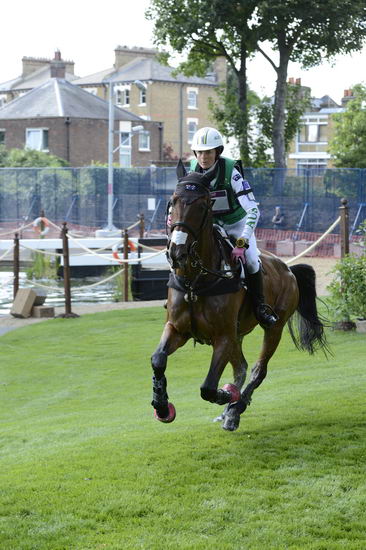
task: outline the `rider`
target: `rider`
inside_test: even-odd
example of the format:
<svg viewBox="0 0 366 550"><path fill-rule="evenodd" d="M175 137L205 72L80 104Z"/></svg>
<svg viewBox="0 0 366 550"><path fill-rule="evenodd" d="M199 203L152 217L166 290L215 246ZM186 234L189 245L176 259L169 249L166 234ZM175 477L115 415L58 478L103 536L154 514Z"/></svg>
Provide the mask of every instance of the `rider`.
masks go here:
<svg viewBox="0 0 366 550"><path fill-rule="evenodd" d="M232 257L237 260L241 258L244 262L244 252L247 271L247 285L252 298L256 318L263 327L268 328L274 324L278 318L269 306L264 303L262 275L254 231L259 218L259 210L249 183L243 178L240 162L220 156L224 149L222 136L215 128L205 127L198 130L194 135L191 147L195 157L191 162L191 171L204 172L213 166L215 162L219 160L219 168L218 175L211 185L211 196L213 200L213 206L214 222L222 226L230 236L236 238L236 245L232 252Z"/></svg>

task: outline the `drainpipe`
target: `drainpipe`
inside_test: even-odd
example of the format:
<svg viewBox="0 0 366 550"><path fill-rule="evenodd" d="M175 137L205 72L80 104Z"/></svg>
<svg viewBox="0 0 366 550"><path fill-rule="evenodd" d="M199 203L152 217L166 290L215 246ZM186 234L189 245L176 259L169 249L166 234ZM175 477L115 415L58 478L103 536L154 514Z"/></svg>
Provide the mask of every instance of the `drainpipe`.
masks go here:
<svg viewBox="0 0 366 550"><path fill-rule="evenodd" d="M70 126L71 122L70 117L66 117L65 121L66 131L66 159L69 163L70 161Z"/></svg>

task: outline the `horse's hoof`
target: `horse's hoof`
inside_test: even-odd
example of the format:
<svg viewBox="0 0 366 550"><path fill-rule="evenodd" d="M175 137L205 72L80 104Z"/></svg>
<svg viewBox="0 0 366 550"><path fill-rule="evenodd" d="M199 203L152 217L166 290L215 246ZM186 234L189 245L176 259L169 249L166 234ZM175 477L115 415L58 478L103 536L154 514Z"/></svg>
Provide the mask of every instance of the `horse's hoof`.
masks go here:
<svg viewBox="0 0 366 550"><path fill-rule="evenodd" d="M224 390L230 393L231 395L230 404L239 400L241 396L239 388L233 384L226 384L221 388Z"/></svg>
<svg viewBox="0 0 366 550"><path fill-rule="evenodd" d="M166 423L170 423L174 421L176 417L176 410L173 404L169 402L168 401L168 406L169 412L168 416L164 418L159 417L158 413L156 409L154 409L154 417L161 422Z"/></svg>
<svg viewBox="0 0 366 550"><path fill-rule="evenodd" d="M234 415L225 415L222 426L223 429L229 431L234 431L238 429L240 422L240 414L236 414Z"/></svg>

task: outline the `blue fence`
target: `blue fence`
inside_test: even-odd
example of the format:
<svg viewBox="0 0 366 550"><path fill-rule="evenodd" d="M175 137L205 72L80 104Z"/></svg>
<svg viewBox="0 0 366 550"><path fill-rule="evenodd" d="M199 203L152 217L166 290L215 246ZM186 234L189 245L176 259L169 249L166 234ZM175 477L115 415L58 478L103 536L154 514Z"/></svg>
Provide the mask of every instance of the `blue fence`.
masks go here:
<svg viewBox="0 0 366 550"><path fill-rule="evenodd" d="M299 175L296 171L260 168L246 170L246 176L252 185L261 212L260 227L273 228L272 218L276 207L280 207L284 217L281 229L323 232L337 217L341 198L346 197L349 201L351 230L355 230L366 217L366 169L330 169L321 174L310 169L304 171ZM0 168L0 223L30 221L39 216L42 209L49 219L57 222L66 221L90 227L104 227L108 217L107 208L108 170L103 167L87 167L83 168ZM134 169L114 168L114 195L113 218L115 226L123 228L134 222L139 214L144 213L148 229L159 230L163 228L166 204L176 185L175 168L151 168Z"/></svg>

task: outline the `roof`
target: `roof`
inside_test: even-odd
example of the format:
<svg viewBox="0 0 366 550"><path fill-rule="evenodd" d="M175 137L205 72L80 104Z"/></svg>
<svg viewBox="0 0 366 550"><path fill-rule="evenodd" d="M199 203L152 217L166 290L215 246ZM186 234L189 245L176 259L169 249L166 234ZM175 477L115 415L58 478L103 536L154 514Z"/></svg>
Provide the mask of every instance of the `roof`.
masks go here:
<svg viewBox="0 0 366 550"><path fill-rule="evenodd" d="M173 75L175 69L161 64L154 58L138 57L124 65L117 70L110 69L73 81L76 85L99 84L107 81L128 83L132 83L137 80L144 81L156 81L197 85L217 86L217 84L212 78L192 77L187 77L181 74Z"/></svg>
<svg viewBox="0 0 366 550"><path fill-rule="evenodd" d="M41 85L46 81L51 78L51 65L46 65L34 71L28 75L24 76L20 76L14 79L0 84L0 91L15 91L26 90L34 88ZM69 81L73 81L80 78L71 73L66 72L65 76L65 80Z"/></svg>
<svg viewBox="0 0 366 550"><path fill-rule="evenodd" d="M0 108L0 119L54 118L61 117L79 118L100 119L109 119L109 103L106 101L70 83L63 79L55 78L51 78L43 84L33 89ZM132 121L141 121L141 118L121 108L115 107L114 112L115 120Z"/></svg>

